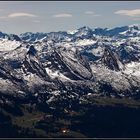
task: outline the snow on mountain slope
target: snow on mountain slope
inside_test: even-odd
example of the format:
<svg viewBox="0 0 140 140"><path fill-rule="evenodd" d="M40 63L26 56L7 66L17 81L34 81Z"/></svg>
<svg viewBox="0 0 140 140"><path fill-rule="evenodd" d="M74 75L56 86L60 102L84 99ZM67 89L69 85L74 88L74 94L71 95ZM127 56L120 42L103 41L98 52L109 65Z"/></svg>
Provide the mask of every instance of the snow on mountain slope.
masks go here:
<svg viewBox="0 0 140 140"><path fill-rule="evenodd" d="M69 78L65 76L61 73L58 71L52 71L51 69L47 68L45 68L47 73L50 77L54 79L55 78L59 78L61 80L72 80L70 79Z"/></svg>
<svg viewBox="0 0 140 140"><path fill-rule="evenodd" d="M73 44L75 44L75 46L83 46L92 45L96 43L96 41L94 40L85 39L77 41Z"/></svg>
<svg viewBox="0 0 140 140"><path fill-rule="evenodd" d="M76 30L73 32L66 32L36 33L27 33L21 34L19 39L17 35L9 35L1 34L0 41L0 63L2 65L0 68L0 92L6 92L6 88L9 93L12 89L12 94L19 94L19 96L21 92L30 92L34 94L37 92L38 97L40 92L47 93L46 96L57 91L61 94L64 92L73 94L88 93L109 94L114 94L122 96L128 95L139 94L140 88L140 46L139 27L132 25L134 26L129 26L119 27L111 29L106 29L98 28L93 30L90 28L85 26ZM13 88L7 89L9 85L9 87L13 86Z"/></svg>
<svg viewBox="0 0 140 140"><path fill-rule="evenodd" d="M71 41L65 42L60 42L55 44L58 46L62 46L67 48L68 47L74 46L81 47L95 44L96 42L96 40L90 39L80 39L72 42Z"/></svg>
<svg viewBox="0 0 140 140"><path fill-rule="evenodd" d="M77 30L68 30L67 33L72 35L76 33L77 32L79 31Z"/></svg>
<svg viewBox="0 0 140 140"><path fill-rule="evenodd" d="M12 94L10 95L14 94L13 95L17 92L19 92L17 91L21 89L18 89L18 88L15 84L10 81L6 79L0 78L0 92L6 94ZM9 89L9 87L10 87L10 88Z"/></svg>
<svg viewBox="0 0 140 140"><path fill-rule="evenodd" d="M108 69L105 67L93 65L91 65L91 67L93 74L94 78L98 81L105 82L105 83L109 83L115 90L119 92L119 91L123 90L121 91L124 91L130 88L131 86L129 82L125 76L120 72L116 72Z"/></svg>
<svg viewBox="0 0 140 140"><path fill-rule="evenodd" d="M63 57L63 59L68 66L71 70L72 72L73 70L78 77L80 76L82 78L89 79L93 76L92 75L89 70L89 69L85 67L82 63L79 62L83 60L79 60L75 58L73 54L67 53L65 53L64 51L61 53Z"/></svg>
<svg viewBox="0 0 140 140"><path fill-rule="evenodd" d="M13 40L13 41L6 39L0 39L0 51L10 51L16 49L19 45L20 47L21 42Z"/></svg>
<svg viewBox="0 0 140 140"><path fill-rule="evenodd" d="M140 77L140 63L138 62L131 62L130 64L129 62L126 66L126 68L124 72L125 74L133 76Z"/></svg>

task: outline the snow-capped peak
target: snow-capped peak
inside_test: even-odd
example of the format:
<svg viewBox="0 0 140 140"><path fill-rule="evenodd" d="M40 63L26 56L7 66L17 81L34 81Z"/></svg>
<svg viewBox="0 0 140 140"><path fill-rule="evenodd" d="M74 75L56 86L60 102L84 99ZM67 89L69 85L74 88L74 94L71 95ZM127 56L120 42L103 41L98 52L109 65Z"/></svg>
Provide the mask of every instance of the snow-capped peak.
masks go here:
<svg viewBox="0 0 140 140"><path fill-rule="evenodd" d="M67 33L72 35L76 33L77 32L79 31L77 30L68 30Z"/></svg>

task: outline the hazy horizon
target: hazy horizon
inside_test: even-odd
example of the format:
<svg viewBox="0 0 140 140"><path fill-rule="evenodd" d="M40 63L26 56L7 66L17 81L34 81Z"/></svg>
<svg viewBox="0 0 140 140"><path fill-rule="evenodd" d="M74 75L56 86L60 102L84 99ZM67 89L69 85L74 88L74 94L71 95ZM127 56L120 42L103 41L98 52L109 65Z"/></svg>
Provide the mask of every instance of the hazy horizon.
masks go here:
<svg viewBox="0 0 140 140"><path fill-rule="evenodd" d="M112 1L114 2L108 1L65 1L4 1L6 2L2 1L0 3L0 31L7 33L18 34L18 35L22 33L29 32L45 32L43 33L62 31L74 30L84 26L87 26L91 28L101 27L102 28L111 28L135 24L140 24L140 7L139 9L140 2L138 1L133 2L127 1Z"/></svg>

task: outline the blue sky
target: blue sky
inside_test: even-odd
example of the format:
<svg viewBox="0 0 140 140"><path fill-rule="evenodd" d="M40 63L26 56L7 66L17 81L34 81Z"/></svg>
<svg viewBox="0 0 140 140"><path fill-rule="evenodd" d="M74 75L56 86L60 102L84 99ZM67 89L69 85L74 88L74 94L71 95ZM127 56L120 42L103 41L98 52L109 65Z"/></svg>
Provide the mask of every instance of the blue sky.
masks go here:
<svg viewBox="0 0 140 140"><path fill-rule="evenodd" d="M132 2L134 1L80 1L43 1L9 1L3 2L5 1L0 1L0 29L2 32L19 34L25 32L45 32L71 30L79 28L83 26L88 26L92 28L96 27L111 28L118 26L128 25L135 24L139 24L140 22L140 2L138 1Z"/></svg>

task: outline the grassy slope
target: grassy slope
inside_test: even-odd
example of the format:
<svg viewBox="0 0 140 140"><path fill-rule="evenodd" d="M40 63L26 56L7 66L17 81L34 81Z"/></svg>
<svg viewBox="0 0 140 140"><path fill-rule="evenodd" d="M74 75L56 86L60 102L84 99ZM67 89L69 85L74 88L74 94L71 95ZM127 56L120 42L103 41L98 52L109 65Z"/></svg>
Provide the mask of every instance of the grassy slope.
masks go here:
<svg viewBox="0 0 140 140"><path fill-rule="evenodd" d="M87 104L85 103L90 103L95 105L104 106L108 106L106 105L110 106L114 106L121 105L125 107L129 107L138 108L140 107L140 101L139 100L135 100L130 98L116 98L102 97L98 97L94 98L96 97L93 97L89 98L83 103Z"/></svg>
<svg viewBox="0 0 140 140"><path fill-rule="evenodd" d="M2 109L4 114L11 117L12 118L12 122L13 124L26 129L27 128L34 131L39 135L37 136L46 137L84 137L86 136L81 133L76 130L69 130L69 132L67 133L63 133L60 131L56 132L58 133L48 132L44 131L46 130L35 128L35 124L43 118L44 114L48 114L33 108L32 107L32 111L28 111L30 110L30 107L29 106L24 104L24 105L21 106L21 109L23 113L24 114L20 116L16 116L12 114L5 111L1 108ZM95 105L100 107L105 106L110 106L114 107L118 106L122 105L120 106L131 108L135 108L139 109L140 107L140 101L132 99L126 98L121 99L105 97L93 97L95 98L90 98L81 103L83 104L81 105L88 104L92 104L93 106ZM67 118L65 118L61 117L54 121L52 126L55 125L56 125L57 128L57 123L59 123L61 127L62 126L70 126L72 123L72 121L68 119L76 118L74 117L78 116L76 117L80 118L75 120L79 121L79 119L83 116L82 112L86 113L81 109L77 111L76 109L75 113L79 115L74 115L72 116L68 113L69 114ZM50 124L52 123L51 121Z"/></svg>

